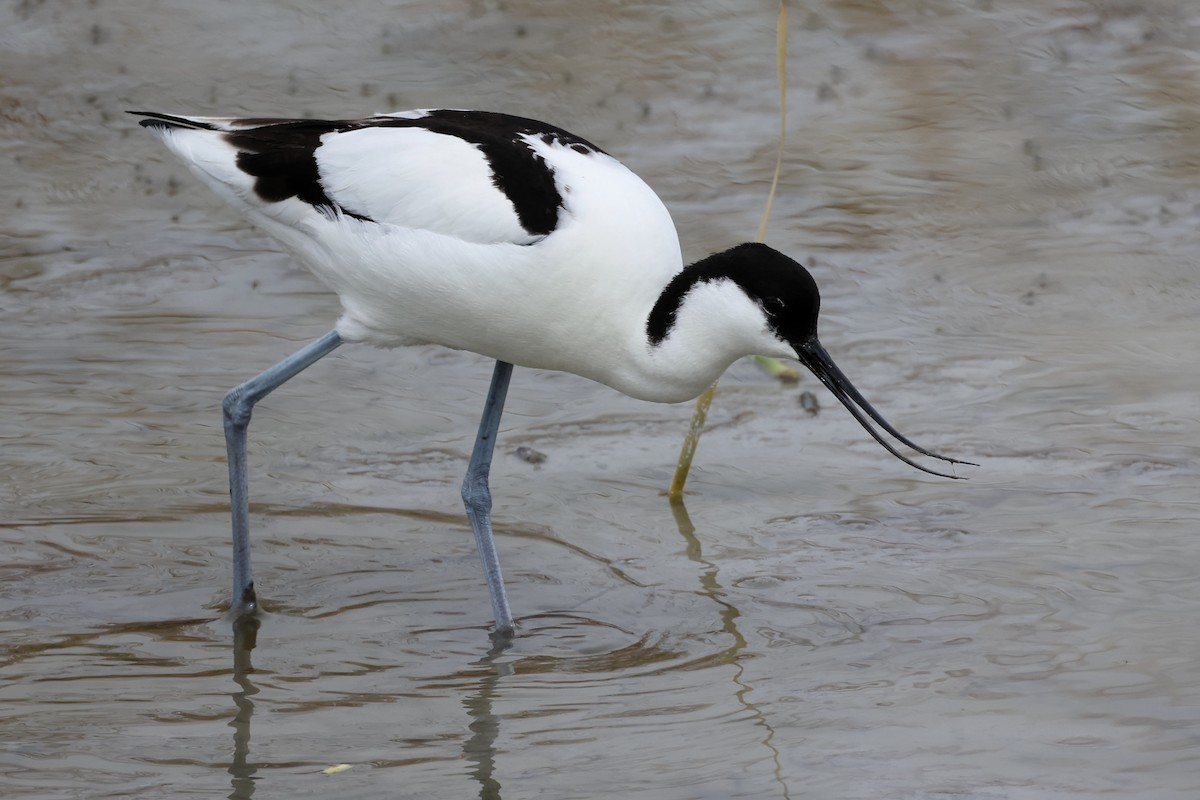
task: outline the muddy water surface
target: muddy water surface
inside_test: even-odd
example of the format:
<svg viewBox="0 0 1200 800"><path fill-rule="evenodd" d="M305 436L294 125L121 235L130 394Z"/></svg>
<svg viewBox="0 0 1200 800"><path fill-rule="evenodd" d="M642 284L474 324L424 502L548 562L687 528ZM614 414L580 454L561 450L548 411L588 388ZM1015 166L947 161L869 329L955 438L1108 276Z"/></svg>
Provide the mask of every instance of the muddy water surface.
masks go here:
<svg viewBox="0 0 1200 800"><path fill-rule="evenodd" d="M724 379L681 514L662 497L690 407L643 404L569 375L517 371L493 477L499 545L522 634L508 651L488 655L488 603L457 493L490 370L482 358L434 349L339 351L260 405L250 432L255 568L268 613L256 636L236 636L222 616L229 584L227 493L218 403L226 390L330 328L337 301L199 185L120 110L335 116L421 106L484 107L546 118L598 142L644 175L669 203L691 257L753 236L774 159L774 9L768 3L386 2L339 10L308 0L254 4L15 2L0 10L0 283L0 495L0 795L25 798L126 797L838 798L1194 798L1200 787L1199 585L1197 232L1200 13L1189 2L816 2L792 9L788 159L768 240L809 264L824 291L823 342L896 425L923 444L982 464L962 483L918 474L881 452L813 379L789 388L740 363ZM811 389L822 409L811 417L797 399ZM546 454L539 465L517 456L519 446Z"/></svg>

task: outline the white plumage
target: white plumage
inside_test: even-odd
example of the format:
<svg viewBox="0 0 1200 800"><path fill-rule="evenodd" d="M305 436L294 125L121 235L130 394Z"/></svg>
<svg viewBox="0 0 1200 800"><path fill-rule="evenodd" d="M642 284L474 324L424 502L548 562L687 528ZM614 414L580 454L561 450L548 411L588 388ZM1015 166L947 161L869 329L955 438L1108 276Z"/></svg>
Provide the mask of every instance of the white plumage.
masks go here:
<svg viewBox="0 0 1200 800"><path fill-rule="evenodd" d="M869 417L907 446L941 459L902 437L863 399L828 356L816 337L819 293L806 269L766 245L741 245L685 267L673 223L663 203L641 179L593 144L547 123L490 112L419 110L355 120L262 120L142 114L144 121L205 183L280 242L337 294L344 309L335 331L229 393L225 407L234 513L235 605L247 613L257 607L249 567L245 477L245 430L255 402L345 341L388 346L432 343L479 353L497 360L497 370L463 491L483 560L499 630L513 629L492 539L487 472L511 364L573 372L645 400L673 402L694 398L737 358L752 354L797 358L811 369L885 448L914 467L870 425Z"/></svg>

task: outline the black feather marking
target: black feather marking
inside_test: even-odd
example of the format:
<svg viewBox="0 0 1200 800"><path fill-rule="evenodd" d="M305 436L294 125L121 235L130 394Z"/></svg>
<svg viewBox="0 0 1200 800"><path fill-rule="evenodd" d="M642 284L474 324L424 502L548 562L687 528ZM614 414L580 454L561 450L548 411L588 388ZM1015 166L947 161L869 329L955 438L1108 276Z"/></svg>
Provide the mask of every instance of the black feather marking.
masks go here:
<svg viewBox="0 0 1200 800"><path fill-rule="evenodd" d="M311 120L238 120L236 124L257 126L225 132L225 139L239 150L236 162L238 168L255 179L255 191L265 202L279 202L294 197L319 209L329 209L363 221L370 221L368 217L336 204L327 194L321 181L315 154L323 135L353 129L352 123Z"/></svg>
<svg viewBox="0 0 1200 800"><path fill-rule="evenodd" d="M546 236L556 228L563 199L556 185L553 172L523 137L532 136L547 144L565 146L583 154L605 152L592 143L558 127L539 121L495 112L435 110L418 119L378 117L363 121L362 127L373 125L384 127L415 127L458 138L476 145L488 160L494 186L508 198L523 228L532 235Z"/></svg>

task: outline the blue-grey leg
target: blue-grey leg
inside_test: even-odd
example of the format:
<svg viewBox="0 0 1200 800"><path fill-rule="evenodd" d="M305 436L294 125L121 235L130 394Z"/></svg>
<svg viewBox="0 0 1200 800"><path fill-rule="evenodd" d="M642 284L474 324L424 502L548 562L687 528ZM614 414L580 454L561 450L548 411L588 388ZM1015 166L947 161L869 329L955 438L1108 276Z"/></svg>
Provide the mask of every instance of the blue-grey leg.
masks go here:
<svg viewBox="0 0 1200 800"><path fill-rule="evenodd" d="M230 391L223 400L224 425L227 447L232 517L233 563L234 582L233 587L232 610L237 617L253 613L258 609L251 571L249 546L249 505L247 489L246 454L246 434L254 405L272 391L341 345L343 341L336 331L332 331L294 354Z"/></svg>
<svg viewBox="0 0 1200 800"><path fill-rule="evenodd" d="M512 364L497 360L476 439L462 488L462 495L467 514L471 524L488 585L497 633L510 635L515 625L509 608L494 540L491 518L491 497L488 480L498 428L512 371Z"/></svg>

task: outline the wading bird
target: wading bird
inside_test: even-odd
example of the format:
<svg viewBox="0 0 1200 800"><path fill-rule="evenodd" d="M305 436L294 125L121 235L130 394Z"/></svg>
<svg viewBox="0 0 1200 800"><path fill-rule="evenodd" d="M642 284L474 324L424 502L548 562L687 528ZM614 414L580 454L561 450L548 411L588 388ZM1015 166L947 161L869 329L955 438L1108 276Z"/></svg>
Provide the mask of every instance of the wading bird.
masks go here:
<svg viewBox="0 0 1200 800"><path fill-rule="evenodd" d="M339 296L343 311L334 330L226 394L223 404L233 523L233 611L252 615L258 604L250 569L246 450L247 427L256 402L346 341L386 347L432 344L478 353L497 361L462 492L487 579L497 631L511 633L513 624L493 538L488 473L513 364L576 373L643 400L678 403L695 397L737 359L749 355L796 358L816 375L875 439L896 457L925 472L955 478L914 463L886 441L869 420L918 453L960 464L913 444L885 421L841 372L817 338L819 290L804 266L763 244L743 244L684 266L675 227L663 203L640 178L594 144L551 124L499 113L453 110L417 110L342 121L212 118L133 112L214 191L278 241Z"/></svg>

